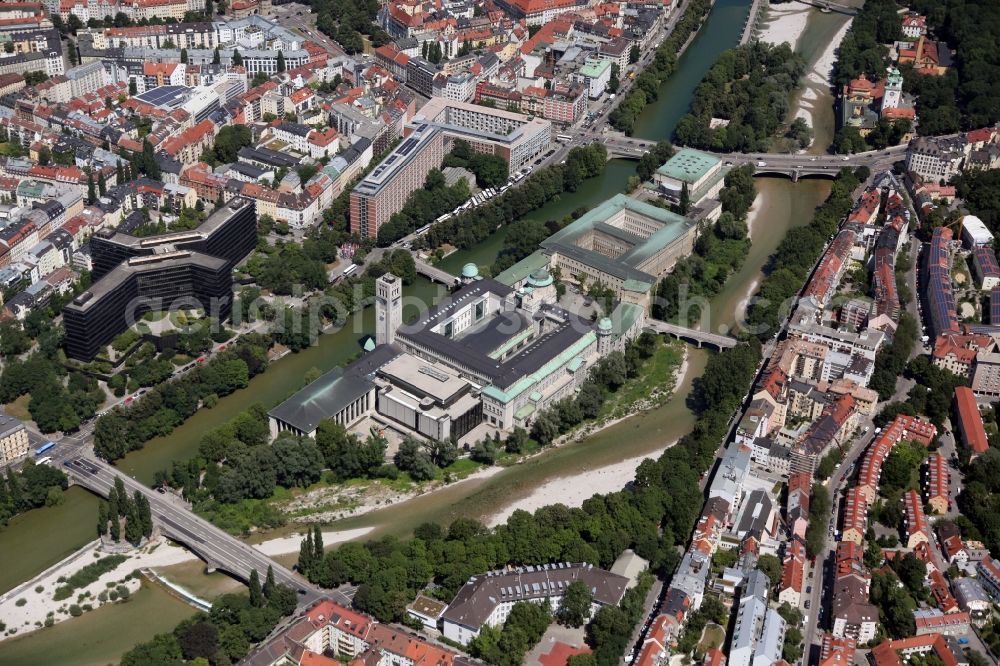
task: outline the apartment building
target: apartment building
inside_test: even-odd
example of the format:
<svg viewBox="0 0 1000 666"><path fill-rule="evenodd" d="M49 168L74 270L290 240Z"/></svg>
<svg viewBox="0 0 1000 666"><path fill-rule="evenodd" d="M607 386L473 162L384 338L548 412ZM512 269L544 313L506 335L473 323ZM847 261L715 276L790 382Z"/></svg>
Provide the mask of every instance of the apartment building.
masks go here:
<svg viewBox="0 0 1000 666"><path fill-rule="evenodd" d="M936 453L929 458L926 465L925 480L925 497L935 514L947 514L950 502L950 475L947 462L941 453Z"/></svg>
<svg viewBox="0 0 1000 666"><path fill-rule="evenodd" d="M928 524L923 509L921 497L917 491L911 489L905 493L903 498L906 535L906 548L913 550L919 543L928 543Z"/></svg>
<svg viewBox="0 0 1000 666"><path fill-rule="evenodd" d="M425 122L416 126L411 134L367 176L353 188L350 198L350 217L352 232L368 238L376 238L381 225L402 209L409 195L424 184L427 175L432 169L440 167L444 157L444 134L439 128Z"/></svg>
<svg viewBox="0 0 1000 666"><path fill-rule="evenodd" d="M443 636L465 645L474 638L484 626L501 627L517 602L529 601L548 604L554 611L570 584L579 580L591 589L593 597L592 612L605 605L617 605L624 595L629 579L585 563L557 563L543 565L522 567L512 571L498 571L472 577L459 591L442 616Z"/></svg>
<svg viewBox="0 0 1000 666"><path fill-rule="evenodd" d="M30 444L27 431L23 423L16 418L0 412L0 466L5 465L27 455Z"/></svg>
<svg viewBox="0 0 1000 666"><path fill-rule="evenodd" d="M911 142L907 152L906 161L906 169L915 173L925 180L937 181L941 180L948 181L958 174L965 156L962 140L958 137L953 139L930 137L920 137Z"/></svg>
<svg viewBox="0 0 1000 666"><path fill-rule="evenodd" d="M551 140L551 125L549 121L504 110L486 107L470 103L435 97L422 107L413 121L418 124L426 122L438 128L449 140L460 139L467 141L476 152L499 155L507 161L509 174L520 170L548 148Z"/></svg>
<svg viewBox="0 0 1000 666"><path fill-rule="evenodd" d="M956 426L962 443L969 451L972 459L986 452L989 447L982 416L979 410L977 401L973 392L969 387L961 386L955 388L955 400L957 420Z"/></svg>

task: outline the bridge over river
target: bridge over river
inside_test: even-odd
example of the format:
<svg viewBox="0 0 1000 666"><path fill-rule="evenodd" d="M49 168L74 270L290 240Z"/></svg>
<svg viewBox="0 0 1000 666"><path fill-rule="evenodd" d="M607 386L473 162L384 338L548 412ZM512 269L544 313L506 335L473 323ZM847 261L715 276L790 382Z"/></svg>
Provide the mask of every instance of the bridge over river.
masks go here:
<svg viewBox="0 0 1000 666"><path fill-rule="evenodd" d="M754 175L783 175L796 181L801 177L821 177L834 178L842 167L854 168L865 166L873 170L888 168L895 162L905 158L907 145L899 145L880 151L871 151L846 155L813 155L778 153L718 153L703 151L735 166L754 164ZM582 141L593 140L603 144L612 158L633 159L637 160L656 145L656 141L632 137L613 130L599 134L581 136Z"/></svg>
<svg viewBox="0 0 1000 666"><path fill-rule="evenodd" d="M107 497L117 478L121 478L130 496L138 491L149 500L154 523L165 536L183 545L205 561L209 569L223 571L246 583L255 569L263 580L269 566L273 567L276 582L297 589L300 608L306 606L327 595L339 603L349 606L351 602L343 593L322 591L283 565L196 515L172 495L158 493L95 458L81 455L69 459L64 463L66 471L74 482L103 497Z"/></svg>

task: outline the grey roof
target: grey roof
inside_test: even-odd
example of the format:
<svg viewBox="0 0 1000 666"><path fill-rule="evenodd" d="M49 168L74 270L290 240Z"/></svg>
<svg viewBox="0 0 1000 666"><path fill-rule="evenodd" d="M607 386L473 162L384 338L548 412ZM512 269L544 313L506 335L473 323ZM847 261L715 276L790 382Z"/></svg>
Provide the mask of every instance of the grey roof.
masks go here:
<svg viewBox="0 0 1000 666"><path fill-rule="evenodd" d="M0 438L4 438L15 432L24 428L24 424L20 420L1 411L0 412Z"/></svg>
<svg viewBox="0 0 1000 666"><path fill-rule="evenodd" d="M398 349L387 345L381 345L365 356L344 368L335 368L326 373L268 412L269 416L288 424L305 433L313 432L322 421L333 417L345 407L373 389L375 385L369 378L377 369L399 354Z"/></svg>
<svg viewBox="0 0 1000 666"><path fill-rule="evenodd" d="M477 630L482 626L499 603L542 599L562 595L567 587L575 581L582 581L591 591L594 602L603 605L618 604L623 597L629 578L611 573L585 563L558 563L520 568L510 572L494 572L472 578L463 586L442 616L444 621Z"/></svg>
<svg viewBox="0 0 1000 666"><path fill-rule="evenodd" d="M752 533L757 534L763 533L768 528L767 521L771 516L774 508L771 499L762 489L753 490L744 503L737 527L734 531L738 534Z"/></svg>
<svg viewBox="0 0 1000 666"><path fill-rule="evenodd" d="M496 323L487 323L482 327L458 338L450 338L430 330L455 307L489 292L505 299L512 291L509 287L489 278L483 278L463 287L449 298L442 300L413 322L402 326L397 333L400 337L420 347L465 367L503 389L511 385L521 378L536 371L573 344L593 328L593 324L569 312L553 306L542 306L541 317L548 313L564 321L552 330L538 338L523 351L502 362L491 358L488 353L502 342L528 325L528 320L520 315L513 321L508 313L493 317ZM517 323L517 331L510 330L512 321Z"/></svg>
<svg viewBox="0 0 1000 666"><path fill-rule="evenodd" d="M273 166L291 168L297 166L301 160L291 155L265 148L254 148L246 146L237 151L239 160L245 160L253 162L259 162Z"/></svg>

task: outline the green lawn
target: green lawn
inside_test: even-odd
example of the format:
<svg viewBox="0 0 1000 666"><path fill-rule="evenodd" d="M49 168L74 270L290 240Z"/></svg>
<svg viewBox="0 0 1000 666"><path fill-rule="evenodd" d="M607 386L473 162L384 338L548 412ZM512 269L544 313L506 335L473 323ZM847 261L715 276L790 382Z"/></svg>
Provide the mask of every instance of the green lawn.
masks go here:
<svg viewBox="0 0 1000 666"><path fill-rule="evenodd" d="M28 405L30 401L31 397L30 393L21 396L4 406L4 411L11 416L23 421L31 421L31 416L28 410Z"/></svg>
<svg viewBox="0 0 1000 666"><path fill-rule="evenodd" d="M720 648L725 638L725 631L719 624L708 624L703 631L701 639L696 649L696 653L702 654L713 648Z"/></svg>

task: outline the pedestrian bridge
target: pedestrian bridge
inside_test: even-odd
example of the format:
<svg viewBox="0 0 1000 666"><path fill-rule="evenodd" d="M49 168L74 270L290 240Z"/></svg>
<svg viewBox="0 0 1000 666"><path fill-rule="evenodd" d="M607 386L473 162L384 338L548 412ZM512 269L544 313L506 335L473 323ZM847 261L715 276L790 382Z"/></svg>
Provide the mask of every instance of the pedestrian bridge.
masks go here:
<svg viewBox="0 0 1000 666"><path fill-rule="evenodd" d="M703 344L712 346L719 350L733 348L739 342L735 339L727 336L705 332L657 320L647 319L646 328L654 332L672 336L685 341L693 342L700 348Z"/></svg>
<svg viewBox="0 0 1000 666"><path fill-rule="evenodd" d="M417 273L433 282L437 282L449 286L453 286L458 283L458 278L450 273L430 265L418 259L415 259L415 268Z"/></svg>

